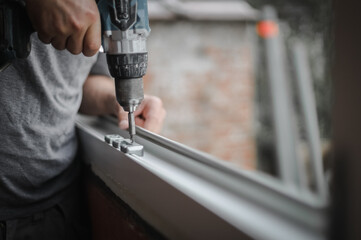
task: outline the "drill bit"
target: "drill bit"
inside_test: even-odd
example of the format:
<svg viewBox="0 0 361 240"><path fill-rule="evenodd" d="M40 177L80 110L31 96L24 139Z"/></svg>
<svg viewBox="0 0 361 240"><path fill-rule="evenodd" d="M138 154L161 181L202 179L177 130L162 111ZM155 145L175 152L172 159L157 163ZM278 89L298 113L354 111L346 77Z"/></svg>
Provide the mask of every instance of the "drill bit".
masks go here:
<svg viewBox="0 0 361 240"><path fill-rule="evenodd" d="M134 116L134 112L131 112L131 110L128 114L129 129L128 129L129 131L131 143L135 142L134 141L134 136L136 133L135 121Z"/></svg>

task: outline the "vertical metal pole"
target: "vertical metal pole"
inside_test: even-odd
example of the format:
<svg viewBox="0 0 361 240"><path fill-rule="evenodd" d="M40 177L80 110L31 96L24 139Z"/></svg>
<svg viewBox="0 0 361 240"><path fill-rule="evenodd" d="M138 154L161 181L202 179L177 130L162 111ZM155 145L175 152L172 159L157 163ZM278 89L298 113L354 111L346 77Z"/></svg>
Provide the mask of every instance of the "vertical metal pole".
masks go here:
<svg viewBox="0 0 361 240"><path fill-rule="evenodd" d="M320 138L314 93L312 85L311 76L307 62L307 55L305 46L299 42L296 42L293 47L293 58L295 67L296 77L297 84L300 95L300 99L301 107L304 119L305 127L311 154L311 161L314 178L316 189L319 194L322 198L326 197L325 179L323 171Z"/></svg>
<svg viewBox="0 0 361 240"><path fill-rule="evenodd" d="M286 73L285 68L284 53L281 42L279 28L275 34L270 34L264 37L266 58L267 68L267 72L269 77L273 111L273 120L276 136L276 142L278 165L278 169L280 177L287 185L299 185L299 179L296 162L297 156L295 152L295 139L291 106L291 100L286 79ZM271 7L265 7L263 10L263 21L270 23L274 23L278 29L276 11Z"/></svg>

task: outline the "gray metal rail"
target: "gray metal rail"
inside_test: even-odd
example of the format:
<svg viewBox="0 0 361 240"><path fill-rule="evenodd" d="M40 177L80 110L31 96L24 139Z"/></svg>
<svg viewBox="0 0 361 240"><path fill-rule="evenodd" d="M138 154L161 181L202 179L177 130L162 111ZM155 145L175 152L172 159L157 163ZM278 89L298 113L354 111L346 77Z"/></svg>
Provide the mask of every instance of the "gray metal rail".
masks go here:
<svg viewBox="0 0 361 240"><path fill-rule="evenodd" d="M266 57L267 73L269 81L271 94L273 114L273 124L275 129L277 157L278 161L278 174L285 184L290 187L299 186L300 182L299 172L297 168L297 156L295 148L295 139L293 115L291 105L290 90L287 82L286 71L285 53L282 42L281 32L277 24L278 29L275 34L265 37L264 41ZM276 12L272 7L265 7L263 10L263 21L267 21L278 24Z"/></svg>
<svg viewBox="0 0 361 240"><path fill-rule="evenodd" d="M119 151L104 142L104 134L119 134L127 138L127 133L119 129L112 119L78 116L77 125L83 157L91 166L94 173L101 178L114 193L133 208L141 217L163 234L171 239L243 239L248 237L256 239L324 239L327 225L326 216L327 203L313 196L308 196L292 191L281 184L277 179L255 172L242 171L210 156L139 128L135 141L144 146L144 157L140 157Z"/></svg>
<svg viewBox="0 0 361 240"><path fill-rule="evenodd" d="M308 63L307 54L307 50L304 45L300 42L296 42L293 47L293 60L295 68L296 73L296 77L298 88L300 95L300 102L304 120L308 143L311 155L311 161L313 174L313 178L315 183L317 191L321 198L326 198L327 193L326 192L325 178L323 170L321 150L321 143L316 108L315 98L312 84L312 80L310 70Z"/></svg>

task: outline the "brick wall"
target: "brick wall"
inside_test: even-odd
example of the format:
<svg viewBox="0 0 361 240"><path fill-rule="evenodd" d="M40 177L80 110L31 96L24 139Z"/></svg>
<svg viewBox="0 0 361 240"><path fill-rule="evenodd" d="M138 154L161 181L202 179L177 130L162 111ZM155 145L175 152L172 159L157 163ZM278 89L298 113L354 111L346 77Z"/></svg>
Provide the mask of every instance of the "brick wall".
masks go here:
<svg viewBox="0 0 361 240"><path fill-rule="evenodd" d="M148 42L149 56L149 66L145 81L145 93L157 95L162 98L167 112L167 118L164 125L162 135L213 155L219 158L233 163L244 168L251 169L255 168L256 152L254 130L254 81L252 43L252 30L249 25L239 22L203 22L176 21L172 22L151 22L152 31Z"/></svg>

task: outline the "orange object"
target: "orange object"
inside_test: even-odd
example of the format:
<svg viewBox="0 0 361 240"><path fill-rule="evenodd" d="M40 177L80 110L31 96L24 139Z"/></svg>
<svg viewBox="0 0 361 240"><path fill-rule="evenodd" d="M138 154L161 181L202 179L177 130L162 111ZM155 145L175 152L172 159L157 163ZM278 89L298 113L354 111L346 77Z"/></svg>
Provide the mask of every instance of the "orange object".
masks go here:
<svg viewBox="0 0 361 240"><path fill-rule="evenodd" d="M261 21L256 25L258 35L263 38L267 38L272 37L277 35L279 31L278 24L272 21L266 20L265 21Z"/></svg>

